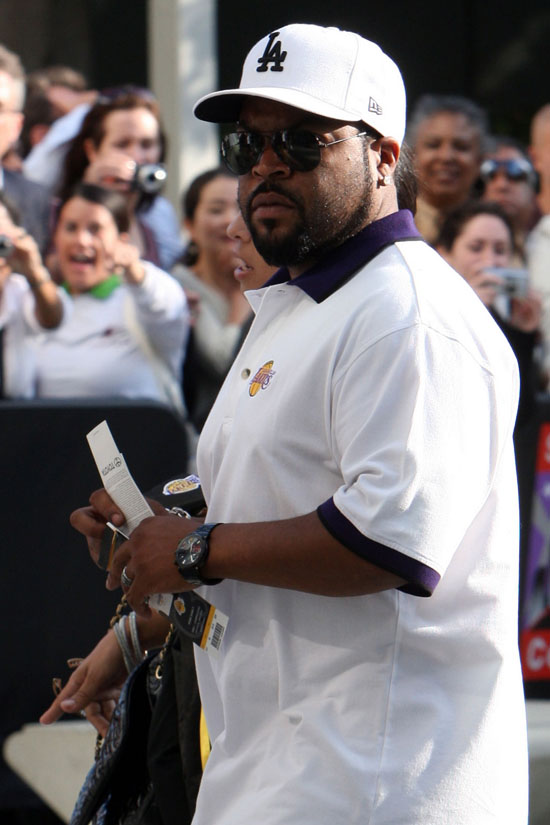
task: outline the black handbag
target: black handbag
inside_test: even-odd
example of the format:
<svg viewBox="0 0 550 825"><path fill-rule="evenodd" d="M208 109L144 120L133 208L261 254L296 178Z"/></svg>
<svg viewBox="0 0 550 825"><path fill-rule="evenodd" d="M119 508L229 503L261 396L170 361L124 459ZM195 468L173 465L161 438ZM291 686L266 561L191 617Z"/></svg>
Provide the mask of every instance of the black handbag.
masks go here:
<svg viewBox="0 0 550 825"><path fill-rule="evenodd" d="M155 681L160 682L155 676L159 663L160 653L153 653L141 662L129 676L123 687L106 735L95 761L87 776L78 798L70 820L70 825L131 825L157 825L161 821L157 811L147 767L147 753L148 739L156 688Z"/></svg>

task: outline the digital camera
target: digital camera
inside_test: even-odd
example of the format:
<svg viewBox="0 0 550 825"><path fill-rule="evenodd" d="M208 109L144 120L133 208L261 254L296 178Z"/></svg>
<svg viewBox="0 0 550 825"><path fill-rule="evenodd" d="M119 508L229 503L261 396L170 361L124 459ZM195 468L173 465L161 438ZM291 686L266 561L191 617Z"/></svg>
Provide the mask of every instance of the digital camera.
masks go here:
<svg viewBox="0 0 550 825"><path fill-rule="evenodd" d="M6 258L10 255L13 250L13 244L9 237L5 236L7 235L0 234L0 257Z"/></svg>
<svg viewBox="0 0 550 825"><path fill-rule="evenodd" d="M162 189L165 183L167 176L166 168L161 164L150 163L136 166L133 182L133 187L137 190L145 194L152 195L158 194Z"/></svg>
<svg viewBox="0 0 550 825"><path fill-rule="evenodd" d="M523 298L527 295L528 289L528 270L524 269L506 268L495 267L484 270L486 272L499 277L503 282L499 290L503 294L510 296L510 297Z"/></svg>

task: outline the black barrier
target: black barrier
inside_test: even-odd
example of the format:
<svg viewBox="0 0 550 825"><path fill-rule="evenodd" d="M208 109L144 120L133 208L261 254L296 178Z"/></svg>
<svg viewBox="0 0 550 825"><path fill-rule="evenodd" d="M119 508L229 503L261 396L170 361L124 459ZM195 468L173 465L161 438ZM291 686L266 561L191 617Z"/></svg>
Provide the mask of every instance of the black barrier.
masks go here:
<svg viewBox="0 0 550 825"><path fill-rule="evenodd" d="M0 613L2 666L0 680L0 741L24 724L35 721L52 700L52 676L68 677L67 658L85 655L105 631L121 593L109 593L104 586L105 575L91 563L84 539L69 526L68 517L72 510L87 503L90 492L102 486L85 435L105 418L139 488L146 490L162 479L185 471L187 463L187 441L183 424L164 406L151 402L100 401L0 403L1 494L0 499ZM2 810L36 805L36 796L0 760L0 821Z"/></svg>

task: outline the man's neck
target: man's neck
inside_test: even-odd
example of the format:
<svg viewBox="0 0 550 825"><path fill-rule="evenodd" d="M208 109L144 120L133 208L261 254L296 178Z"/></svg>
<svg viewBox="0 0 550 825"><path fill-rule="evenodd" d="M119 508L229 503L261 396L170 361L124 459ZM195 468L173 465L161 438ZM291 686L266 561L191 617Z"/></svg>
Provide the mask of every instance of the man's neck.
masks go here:
<svg viewBox="0 0 550 825"><path fill-rule="evenodd" d="M398 211L397 203L392 200L391 202L385 202L380 200L373 211L363 225L352 235L342 240L338 245L340 246L353 237L361 232L365 227L386 216ZM289 266L287 267L291 280L296 278L322 260L326 253L332 249L338 247L333 247L330 249L325 248L318 254L313 254L306 259L295 266Z"/></svg>

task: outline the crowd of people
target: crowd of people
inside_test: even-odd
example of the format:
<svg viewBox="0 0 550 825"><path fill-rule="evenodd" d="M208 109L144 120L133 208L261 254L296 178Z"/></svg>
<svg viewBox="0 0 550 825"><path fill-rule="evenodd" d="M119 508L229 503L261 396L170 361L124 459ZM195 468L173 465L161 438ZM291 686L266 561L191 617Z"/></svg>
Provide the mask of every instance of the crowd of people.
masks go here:
<svg viewBox="0 0 550 825"><path fill-rule="evenodd" d="M168 622L149 608L150 595L201 590L231 621L219 660L197 653L196 661L211 745L194 823L406 822L524 822L525 813L525 724L517 643L517 503L512 435L519 396L518 426L530 418L536 391L547 389L550 358L550 280L545 271L550 233L550 104L535 115L529 151L508 136L491 136L483 108L459 96L424 95L412 109L406 126L403 82L397 67L376 45L348 32L295 23L265 37L249 53L239 89L207 95L194 107L198 119L239 125L221 141L225 166L200 174L182 198L182 230L159 187L166 150L159 107L150 91L127 86L91 94L83 84L63 90L62 73L33 79L33 97L51 101L43 125L35 120L18 165L18 137L23 127L24 73L15 55L0 49L0 131L9 124L0 225L5 250L0 267L3 397L139 396L169 403L202 432L197 463L208 507L207 524L157 510L117 549L107 586L124 588L133 618L101 640L42 719L48 724L67 711L102 712L102 698L121 688L125 647L161 646ZM95 554L107 523L123 524L124 516L102 491L72 517ZM45 233L34 238L21 203L10 203L9 178L39 189L50 204ZM319 70L330 64L332 80Z"/></svg>
<svg viewBox="0 0 550 825"><path fill-rule="evenodd" d="M83 76L68 67L53 66L25 75L18 57L3 46L0 50L0 134L2 207L11 224L2 234L9 242L2 259L3 280L0 319L2 334L2 398L25 398L102 396L156 399L167 403L201 429L253 315L241 288L251 288L227 229L237 215L235 174L224 165L200 175L182 196L181 219L161 193L167 144L159 106L151 91L129 84L99 92L89 89ZM490 134L487 114L474 101L457 96L429 94L420 98L410 112L400 166L413 166L415 182L406 174L396 175L400 208L412 209L419 231L470 283L506 333L522 366L522 400L519 421L523 421L537 391L547 390L550 373L550 288L546 274L550 199L550 105L534 116L529 149L512 137ZM461 245L476 252L475 278L452 252L449 231L475 203L497 204L502 213L477 217L482 237ZM137 260L148 277L136 279L125 262L106 248L93 213L101 212L99 189L119 192L116 248ZM23 232L37 244L42 277L28 277L14 240ZM68 254L67 233L60 230L61 211L76 195L82 213ZM494 256L492 239L484 234L484 225L506 222L506 254ZM57 302L57 315L43 319L40 310L45 300ZM104 357L116 366L104 381Z"/></svg>

